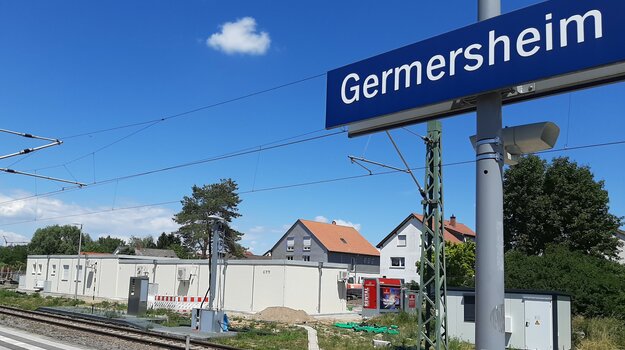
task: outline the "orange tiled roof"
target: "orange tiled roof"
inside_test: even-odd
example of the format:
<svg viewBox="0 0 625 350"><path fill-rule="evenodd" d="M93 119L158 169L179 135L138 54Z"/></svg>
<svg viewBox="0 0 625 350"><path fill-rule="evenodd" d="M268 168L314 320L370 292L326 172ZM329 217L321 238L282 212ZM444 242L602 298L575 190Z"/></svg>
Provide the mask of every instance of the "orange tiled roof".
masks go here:
<svg viewBox="0 0 625 350"><path fill-rule="evenodd" d="M476 236L475 232L465 225L456 221L456 225L451 225L450 220L444 220L444 236L445 240L454 243L462 242L457 237L457 235L474 237ZM421 222L423 222L423 215L414 213L411 215Z"/></svg>
<svg viewBox="0 0 625 350"><path fill-rule="evenodd" d="M475 232L465 225L458 222L452 226L449 220L444 220L444 240L453 243L460 243L464 241L458 238L464 236L476 237ZM381 248L387 240L391 238L409 219L414 218L419 221L423 223L423 215L414 213L412 213L377 245L378 248Z"/></svg>
<svg viewBox="0 0 625 350"><path fill-rule="evenodd" d="M307 228L328 251L375 256L380 256L379 251L364 238L357 230L352 227L318 222L300 219L299 221Z"/></svg>

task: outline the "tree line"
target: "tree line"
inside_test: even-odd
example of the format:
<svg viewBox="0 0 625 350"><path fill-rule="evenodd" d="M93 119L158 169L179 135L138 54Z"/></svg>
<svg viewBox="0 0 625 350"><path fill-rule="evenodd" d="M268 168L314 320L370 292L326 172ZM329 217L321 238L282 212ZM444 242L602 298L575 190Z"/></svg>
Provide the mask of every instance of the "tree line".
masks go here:
<svg viewBox="0 0 625 350"><path fill-rule="evenodd" d="M590 317L599 316L625 319L625 266L617 261L619 250L622 246L615 234L625 219L610 213L609 196L603 181L596 181L589 167L580 165L566 157L554 158L550 163L536 156L528 156L521 159L518 165L508 168L504 174L504 233L505 255L505 288L560 291L572 295L572 313ZM448 285L473 287L475 279L475 243L469 242L465 244L446 244L446 256Z"/></svg>
<svg viewBox="0 0 625 350"><path fill-rule="evenodd" d="M237 209L241 201L238 195L238 185L232 179L222 179L217 183L201 186L193 186L191 195L182 197L182 209L171 218L180 225L179 231L167 233L163 232L156 239L152 236L142 237L132 236L128 239L123 239L109 235L94 239L86 232L82 232L76 225L53 225L38 229L34 233L29 244L20 246L0 247L0 265L19 267L26 263L27 255L73 255L78 254L78 247L82 234L82 243L81 252L135 254L135 249L172 249L180 259L206 259L210 254L210 242L213 235L211 221L208 216L216 215L224 219L224 246L226 252L235 256L242 256L246 249L238 243L243 234L232 228L230 224L233 219L241 216Z"/></svg>

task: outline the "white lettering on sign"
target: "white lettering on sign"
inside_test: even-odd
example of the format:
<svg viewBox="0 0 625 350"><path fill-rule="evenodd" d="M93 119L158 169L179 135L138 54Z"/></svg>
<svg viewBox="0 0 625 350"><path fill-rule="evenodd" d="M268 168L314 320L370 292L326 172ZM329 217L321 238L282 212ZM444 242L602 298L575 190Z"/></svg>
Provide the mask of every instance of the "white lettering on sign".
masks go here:
<svg viewBox="0 0 625 350"><path fill-rule="evenodd" d="M342 102L347 105L360 101L361 97L368 99L394 91L411 88L422 84L424 77L433 82L459 74L459 71L473 72L483 68L487 59L489 67L510 61L515 58L526 58L534 56L542 50L549 51L554 50L553 15L549 12L545 17L544 33L538 28L531 27L521 31L514 39L507 35L500 35L493 30L489 32L487 49L481 44L476 43L451 51L446 55L437 54L430 58L424 68L424 64L418 60L385 70L378 74L370 74L361 82L361 77L356 73L350 73L342 80L341 93ZM592 10L583 15L576 15L560 20L560 49L568 46L574 32L577 44L583 44L586 40L587 26L594 25L594 39L599 39L603 37L603 16L600 10Z"/></svg>

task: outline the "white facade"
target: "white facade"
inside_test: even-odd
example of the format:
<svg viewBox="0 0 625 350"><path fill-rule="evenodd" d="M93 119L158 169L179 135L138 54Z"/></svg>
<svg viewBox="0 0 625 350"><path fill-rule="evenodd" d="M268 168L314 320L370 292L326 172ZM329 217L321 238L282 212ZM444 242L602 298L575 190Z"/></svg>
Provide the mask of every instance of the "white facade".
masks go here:
<svg viewBox="0 0 625 350"><path fill-rule="evenodd" d="M29 256L25 280L20 289L28 291L40 290L49 295L74 295L77 286L79 296L100 298L123 301L127 300L130 277L148 276L152 294L162 296L204 296L209 284L209 269L207 260L188 260L131 256L89 255L81 257L80 268L76 269L78 256ZM341 277L347 275L347 265L337 264L279 260L233 260L219 263L218 290L217 302L225 311L258 312L269 306L282 306L303 310L310 314L334 314L347 312L345 282ZM77 269L80 274L78 280L75 279Z"/></svg>
<svg viewBox="0 0 625 350"><path fill-rule="evenodd" d="M414 281L419 282L418 267L417 265L420 260L421 248L421 236L422 222L413 217L402 225L397 232L378 247L380 251L380 276L388 278L400 278L407 282Z"/></svg>
<svg viewBox="0 0 625 350"><path fill-rule="evenodd" d="M571 297L554 293L523 291L507 291L505 297L505 322L506 344L508 348L522 349L571 350ZM448 289L447 299L448 321L449 336L475 344L474 297L474 289Z"/></svg>

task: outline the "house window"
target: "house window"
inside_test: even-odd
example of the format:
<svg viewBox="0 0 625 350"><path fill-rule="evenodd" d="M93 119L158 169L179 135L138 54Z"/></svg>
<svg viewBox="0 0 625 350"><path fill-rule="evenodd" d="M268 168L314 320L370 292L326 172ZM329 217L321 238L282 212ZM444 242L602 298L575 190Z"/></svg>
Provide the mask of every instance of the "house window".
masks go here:
<svg viewBox="0 0 625 350"><path fill-rule="evenodd" d="M465 295L463 296L464 306L464 322L475 322L475 296L473 295Z"/></svg>
<svg viewBox="0 0 625 350"><path fill-rule="evenodd" d="M63 281L67 281L69 278L69 272L70 266L68 265L63 265L62 279Z"/></svg>
<svg viewBox="0 0 625 350"><path fill-rule="evenodd" d="M356 270L356 258L353 257L351 258L350 271L355 272Z"/></svg>
<svg viewBox="0 0 625 350"><path fill-rule="evenodd" d="M56 264L52 264L51 276L56 276Z"/></svg>
<svg viewBox="0 0 625 350"><path fill-rule="evenodd" d="M391 257L391 267L394 268L399 268L403 269L405 266L405 258L403 257Z"/></svg>
<svg viewBox="0 0 625 350"><path fill-rule="evenodd" d="M287 245L286 250L289 251L294 251L294 239L293 237L289 237L288 239L287 237Z"/></svg>
<svg viewBox="0 0 625 350"><path fill-rule="evenodd" d="M310 256L306 255L303 256L303 261L310 261Z"/></svg>
<svg viewBox="0 0 625 350"><path fill-rule="evenodd" d="M347 242L344 238L340 238L340 241L345 244L347 244Z"/></svg>
<svg viewBox="0 0 625 350"><path fill-rule="evenodd" d="M81 278L83 267L82 265L76 265L77 277L74 281L75 282L81 282Z"/></svg>
<svg viewBox="0 0 625 350"><path fill-rule="evenodd" d="M38 264L37 274L40 275L42 274L42 264Z"/></svg>
<svg viewBox="0 0 625 350"><path fill-rule="evenodd" d="M291 261L295 259L294 258L293 256L286 256L286 259Z"/></svg>
<svg viewBox="0 0 625 350"><path fill-rule="evenodd" d="M406 247L406 235L398 235L398 241L397 246L400 247Z"/></svg>
<svg viewBox="0 0 625 350"><path fill-rule="evenodd" d="M35 275L36 273L36 264L33 264L32 267L32 274Z"/></svg>
<svg viewBox="0 0 625 350"><path fill-rule="evenodd" d="M311 249L311 237L304 237L303 240L303 250L306 251L310 251Z"/></svg>

